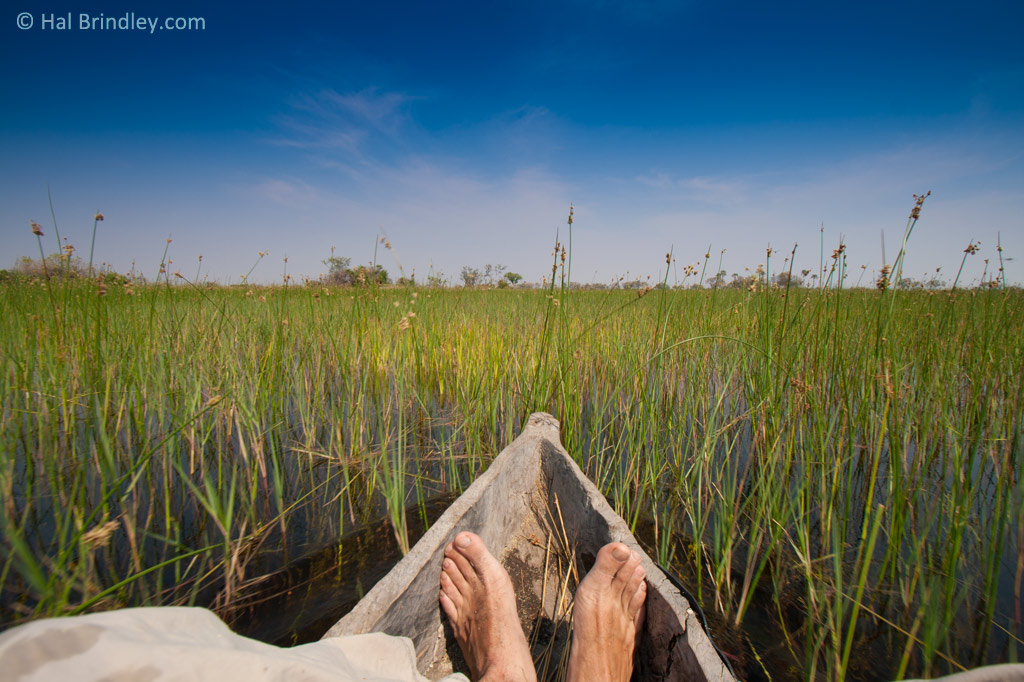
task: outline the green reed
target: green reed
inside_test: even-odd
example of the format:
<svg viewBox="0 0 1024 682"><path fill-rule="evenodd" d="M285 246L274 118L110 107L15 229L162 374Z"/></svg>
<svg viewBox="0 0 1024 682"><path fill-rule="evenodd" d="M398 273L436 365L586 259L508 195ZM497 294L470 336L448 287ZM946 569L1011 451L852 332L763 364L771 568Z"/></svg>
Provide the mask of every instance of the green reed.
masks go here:
<svg viewBox="0 0 1024 682"><path fill-rule="evenodd" d="M1024 488L1020 478L1024 405L1022 295L1016 290L933 292L846 290L842 250L822 266L822 289L767 288L768 273L751 289L671 290L667 277L653 290L582 292L568 287L572 250L558 248L548 289L507 291L388 288L206 287L167 277L157 285L112 286L101 297L93 281L7 284L0 291L3 421L0 427L0 503L3 507L0 604L4 626L34 617L137 604L206 604L227 617L264 576L306 553L338 541L344 530L384 515L404 550L408 545L406 508L440 491L461 491L518 432L531 410L544 409L560 417L565 445L630 524L653 520L655 555L686 568L699 600L742 629L754 609L773 619L798 677L842 677L887 664L892 675L937 673L1021 656L1020 622L1006 591L1019 595Z"/></svg>

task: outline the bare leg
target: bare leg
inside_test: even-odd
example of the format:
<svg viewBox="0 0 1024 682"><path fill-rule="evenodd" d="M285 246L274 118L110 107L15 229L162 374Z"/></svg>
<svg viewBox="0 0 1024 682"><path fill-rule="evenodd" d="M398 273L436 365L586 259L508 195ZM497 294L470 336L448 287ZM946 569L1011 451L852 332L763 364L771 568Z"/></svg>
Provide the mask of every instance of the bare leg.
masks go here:
<svg viewBox="0 0 1024 682"><path fill-rule="evenodd" d="M645 574L638 555L634 554L623 543L612 543L602 548L599 552L594 566L581 583L576 593L573 614L573 636L567 676L568 682L628 682L632 674L634 652L644 616L644 603L646 596Z"/></svg>
<svg viewBox="0 0 1024 682"><path fill-rule="evenodd" d="M479 536L469 532L461 532L445 550L440 581L440 603L451 624L456 639L469 666L473 680L529 682L536 682L536 674L527 641L517 615L515 594L508 573L488 550Z"/></svg>

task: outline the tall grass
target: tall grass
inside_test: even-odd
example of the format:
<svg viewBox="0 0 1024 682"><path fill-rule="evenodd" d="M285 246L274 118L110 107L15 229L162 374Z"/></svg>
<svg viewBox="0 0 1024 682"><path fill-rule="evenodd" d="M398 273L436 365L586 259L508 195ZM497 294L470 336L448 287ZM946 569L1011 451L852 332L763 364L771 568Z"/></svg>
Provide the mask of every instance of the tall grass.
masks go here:
<svg viewBox="0 0 1024 682"><path fill-rule="evenodd" d="M579 292L567 287L571 257L557 247L549 289L534 291L289 287L198 287L165 277L158 286L112 286L101 296L92 281L10 284L0 289L3 358L0 464L2 622L137 604L207 604L230 619L234 605L266 575L312 549L336 542L346 528L386 514L402 547L407 547L406 508L438 491L460 491L517 432L528 413L539 408L558 415L568 449L630 523L653 520L657 558L687 568L699 599L742 630L756 609L780 633L774 654L792 659L798 678L938 673L1024 655L1019 638L1024 486L1020 481L1024 403L1022 293L1012 290L929 292L845 290L840 249L820 289L672 290L666 285L650 291Z"/></svg>

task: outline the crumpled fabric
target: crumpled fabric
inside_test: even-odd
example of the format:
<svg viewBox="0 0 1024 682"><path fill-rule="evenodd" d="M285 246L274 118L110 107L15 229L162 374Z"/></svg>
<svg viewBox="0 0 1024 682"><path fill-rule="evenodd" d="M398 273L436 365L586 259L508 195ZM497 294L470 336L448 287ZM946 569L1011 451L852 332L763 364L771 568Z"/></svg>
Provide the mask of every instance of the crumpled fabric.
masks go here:
<svg viewBox="0 0 1024 682"><path fill-rule="evenodd" d="M246 682L427 682L417 671L415 652L411 639L378 633L331 638L286 649L239 636L215 615L206 609L183 607L146 607L35 621L0 633L0 682L101 682L226 682L234 679ZM458 673L442 678L446 682L468 682L465 676Z"/></svg>
<svg viewBox="0 0 1024 682"><path fill-rule="evenodd" d="M907 680L903 682L1024 682L1024 664L997 664L978 668L938 678L934 678L928 681L922 680Z"/></svg>

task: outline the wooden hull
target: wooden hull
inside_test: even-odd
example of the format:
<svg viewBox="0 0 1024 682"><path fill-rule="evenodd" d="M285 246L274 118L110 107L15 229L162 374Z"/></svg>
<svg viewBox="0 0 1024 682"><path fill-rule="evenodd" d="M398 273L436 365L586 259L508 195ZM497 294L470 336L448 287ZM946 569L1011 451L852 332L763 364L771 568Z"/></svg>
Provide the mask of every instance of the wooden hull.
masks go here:
<svg viewBox="0 0 1024 682"><path fill-rule="evenodd" d="M519 610L526 634L546 623L548 637L568 641L568 625L558 617L568 590L558 587L572 571L567 567L574 559L584 575L600 548L611 541L622 541L639 554L648 577L647 615L634 680L733 681L687 600L640 547L625 524L567 454L560 442L558 421L548 414L532 414L523 432L451 506L411 550L408 555L359 602L356 607L327 632L325 637L377 632L409 637L415 644L420 672L433 680L454 670L464 670L457 646L444 622L438 601L440 568L445 546L462 530L475 531L508 569L516 589ZM563 563L554 553L553 546L569 555Z"/></svg>

